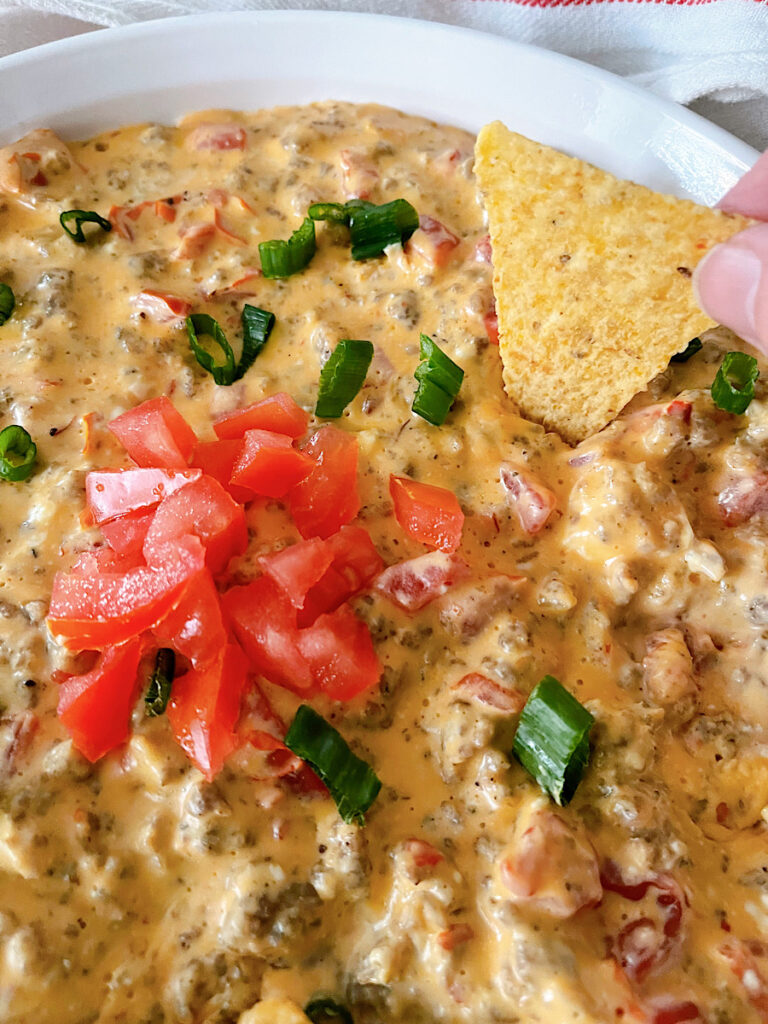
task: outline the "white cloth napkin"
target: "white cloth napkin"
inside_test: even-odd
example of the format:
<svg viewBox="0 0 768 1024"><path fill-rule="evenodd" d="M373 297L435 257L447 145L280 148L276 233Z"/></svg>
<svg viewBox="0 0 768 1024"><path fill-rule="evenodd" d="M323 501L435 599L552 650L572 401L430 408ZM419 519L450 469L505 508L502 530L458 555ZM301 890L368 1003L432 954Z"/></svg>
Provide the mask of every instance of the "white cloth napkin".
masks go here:
<svg viewBox="0 0 768 1024"><path fill-rule="evenodd" d="M663 96L690 105L761 149L768 147L768 4L763 0L509 0L239 0L27 0L0 0L0 53L8 53L43 41L96 27L123 25L161 17L217 11L273 9L320 9L376 12L439 21L483 30L564 53L611 70Z"/></svg>

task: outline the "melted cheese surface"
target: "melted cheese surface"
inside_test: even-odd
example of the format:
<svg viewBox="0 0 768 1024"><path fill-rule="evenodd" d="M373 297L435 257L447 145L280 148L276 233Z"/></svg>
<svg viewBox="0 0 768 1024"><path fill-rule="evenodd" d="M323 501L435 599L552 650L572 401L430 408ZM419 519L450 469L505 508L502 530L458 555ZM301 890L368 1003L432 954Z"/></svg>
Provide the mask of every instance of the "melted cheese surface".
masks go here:
<svg viewBox="0 0 768 1024"><path fill-rule="evenodd" d="M26 484L2 483L0 624L0 1017L7 1024L224 1024L295 1024L306 1001L321 992L349 1007L357 1024L506 1022L560 1024L693 1020L730 1024L768 1021L768 887L766 827L768 800L768 591L760 487L765 487L768 408L763 384L744 417L715 410L708 391L722 352L741 345L724 331L713 332L691 363L671 366L614 424L575 450L518 416L502 390L499 358L483 322L494 307L468 134L379 107L328 103L247 114L197 113L175 127L141 124L67 146L47 132L0 153L1 278L13 287L18 308L0 331L5 370L0 388L0 424L21 423L39 445L38 469ZM112 417L150 397L167 394L201 437L209 439L211 418L283 389L311 411L323 360L341 338L370 338L376 353L365 385L337 424L359 439L362 522L389 565L425 554L395 523L387 486L391 472L451 488L467 514L462 548L472 576L411 615L374 590L355 600L355 609L369 624L384 671L380 688L345 705L315 702L384 781L364 829L342 823L330 799L294 792L270 775L262 755L236 753L213 783L206 783L174 742L164 718L149 720L138 702L131 742L92 766L76 752L56 716L56 671L84 671L87 661L59 650L44 626L53 575L102 538L80 522L88 470L129 464L105 426ZM352 262L343 229L319 227L317 255L307 270L282 282L257 277L259 241L290 236L314 201L341 201L363 190L375 203L403 197L459 240L444 260L429 224L379 260ZM591 763L571 805L556 809L509 754L517 717L508 710L546 674L557 676L596 716ZM275 312L278 326L251 370L232 387L218 387L196 363L179 322L162 322L137 299L149 289L186 299L236 337L244 300ZM466 370L459 400L442 428L431 426L410 412L421 330ZM113 208L121 228L79 247L60 230L60 210ZM286 528L278 506L250 510L251 542L240 568L244 579ZM524 528L539 488L553 492L557 510L539 533ZM244 148L204 148L213 124L244 134ZM265 683L271 701L289 719L298 699ZM506 465L525 482L516 497L502 484ZM461 681L474 672L491 681L490 690Z"/></svg>

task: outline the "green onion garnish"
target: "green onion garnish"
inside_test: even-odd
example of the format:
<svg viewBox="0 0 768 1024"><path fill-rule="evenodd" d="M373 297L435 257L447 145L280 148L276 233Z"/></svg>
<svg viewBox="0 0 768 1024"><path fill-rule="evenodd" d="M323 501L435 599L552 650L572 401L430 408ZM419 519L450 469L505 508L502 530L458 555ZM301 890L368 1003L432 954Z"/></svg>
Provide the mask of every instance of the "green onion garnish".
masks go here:
<svg viewBox="0 0 768 1024"><path fill-rule="evenodd" d="M332 203L314 203L309 206L308 211L308 216L314 221L328 221L349 226L350 212L346 204Z"/></svg>
<svg viewBox="0 0 768 1024"><path fill-rule="evenodd" d="M97 212L75 209L62 212L59 219L64 231L77 243L83 243L87 241L82 225L86 223L94 223L105 232L112 231L112 226L110 221L102 217ZM75 223L75 231L71 230L68 225L71 220Z"/></svg>
<svg viewBox="0 0 768 1024"><path fill-rule="evenodd" d="M311 1000L304 1008L304 1014L315 1024L325 1024L325 1022L339 1021L343 1024L354 1024L352 1016L347 1009L329 998L320 997Z"/></svg>
<svg viewBox="0 0 768 1024"><path fill-rule="evenodd" d="M702 346L701 338L695 336L688 344L684 350L672 356L670 361L676 363L685 363L696 353L701 350Z"/></svg>
<svg viewBox="0 0 768 1024"><path fill-rule="evenodd" d="M150 717L157 717L165 712L170 697L175 671L175 652L169 648L164 648L157 651L155 666L144 698L146 714Z"/></svg>
<svg viewBox="0 0 768 1024"><path fill-rule="evenodd" d="M15 306L15 297L11 287L4 283L0 283L0 325L3 325L11 316Z"/></svg>
<svg viewBox="0 0 768 1024"><path fill-rule="evenodd" d="M370 341L363 340L341 339L324 365L320 373L319 390L315 413L320 418L334 418L342 415L345 408L358 393L364 381L374 353L374 347Z"/></svg>
<svg viewBox="0 0 768 1024"><path fill-rule="evenodd" d="M415 372L418 385L412 405L412 411L434 425L442 425L463 383L464 371L447 356L429 336L420 334L420 357L422 361Z"/></svg>
<svg viewBox="0 0 768 1024"><path fill-rule="evenodd" d="M404 199L397 199L380 206L359 202L353 206L354 201L346 205L350 212L349 224L350 228L351 253L353 260L364 260L381 255L388 246L394 244L403 244L419 226L419 217L413 206Z"/></svg>
<svg viewBox="0 0 768 1024"><path fill-rule="evenodd" d="M380 791L381 782L367 763L356 756L339 733L308 705L300 705L284 739L286 746L311 767L327 786L343 820L348 823L353 822L364 824L364 815Z"/></svg>
<svg viewBox="0 0 768 1024"><path fill-rule="evenodd" d="M521 714L513 745L513 753L544 790L562 807L572 799L589 759L589 734L595 719L553 676L545 676L533 690Z"/></svg>
<svg viewBox="0 0 768 1024"><path fill-rule="evenodd" d="M212 375L216 384L223 385L230 385L235 379L236 366L233 351L222 329L216 320L208 314L192 314L186 318L186 324L190 345L199 364ZM224 354L224 363L216 363L213 357L199 342L200 336L206 336L212 339Z"/></svg>
<svg viewBox="0 0 768 1024"><path fill-rule="evenodd" d="M240 379L250 367L266 343L275 324L275 315L270 312L245 303L242 311L241 320L243 331L243 344L240 359L236 367L234 380Z"/></svg>
<svg viewBox="0 0 768 1024"><path fill-rule="evenodd" d="M711 387L711 395L715 405L726 412L740 414L745 411L754 397L754 384L759 375L758 363L754 357L741 352L730 352L725 355Z"/></svg>
<svg viewBox="0 0 768 1024"><path fill-rule="evenodd" d="M37 455L37 448L28 432L21 426L14 424L6 427L0 432L0 477L6 480L17 482L25 480L31 475Z"/></svg>
<svg viewBox="0 0 768 1024"><path fill-rule="evenodd" d="M263 274L265 278L287 278L305 268L316 252L315 228L313 220L308 216L288 240L272 240L258 244Z"/></svg>
<svg viewBox="0 0 768 1024"><path fill-rule="evenodd" d="M232 348L218 322L207 314L192 314L185 319L190 345L199 364L211 374L217 384L226 386L241 378L250 367L266 343L275 322L274 313L246 304L243 309L241 317L243 332L243 343L240 358L236 363ZM217 363L212 356L200 343L200 337L210 337L224 354L224 362Z"/></svg>

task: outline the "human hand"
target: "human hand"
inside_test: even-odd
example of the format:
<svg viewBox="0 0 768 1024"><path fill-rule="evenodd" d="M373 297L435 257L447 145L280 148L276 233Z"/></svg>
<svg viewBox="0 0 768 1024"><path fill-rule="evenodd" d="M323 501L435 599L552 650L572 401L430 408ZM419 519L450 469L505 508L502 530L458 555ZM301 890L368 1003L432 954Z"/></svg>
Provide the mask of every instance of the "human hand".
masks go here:
<svg viewBox="0 0 768 1024"><path fill-rule="evenodd" d="M748 228L711 250L698 265L694 273L694 288L700 305L709 316L733 330L741 338L768 354L768 223L760 223ZM716 205L726 212L742 214L764 222L768 221L768 150L756 163Z"/></svg>

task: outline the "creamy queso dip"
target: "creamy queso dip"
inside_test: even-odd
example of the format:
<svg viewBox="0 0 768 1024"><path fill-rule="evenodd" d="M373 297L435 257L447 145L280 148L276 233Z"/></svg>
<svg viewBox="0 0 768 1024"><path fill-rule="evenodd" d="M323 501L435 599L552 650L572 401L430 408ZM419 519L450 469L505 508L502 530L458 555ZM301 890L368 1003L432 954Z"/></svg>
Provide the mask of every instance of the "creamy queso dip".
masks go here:
<svg viewBox="0 0 768 1024"><path fill-rule="evenodd" d="M320 992L348 1008L356 1024L679 1022L742 1024L768 1020L768 703L766 543L768 409L764 386L742 417L717 411L707 391L723 353L740 343L714 331L690 363L670 366L616 423L575 450L518 416L502 391L499 356L486 331L494 300L484 218L473 181L471 136L376 106L327 103L244 114L216 111L187 117L177 128L141 124L68 145L39 132L3 152L0 278L13 288L18 308L0 332L4 363L0 424L21 423L39 444L38 468L27 483L2 483L0 619L0 1018L7 1024L189 1024L304 1020L298 1009ZM321 364L343 337L371 339L376 353L364 387L336 425L358 436L363 522L389 565L425 554L394 522L387 484L392 472L455 491L466 515L462 548L472 574L416 612L402 611L374 588L356 600L384 667L380 688L345 705L312 699L384 782L363 828L344 824L328 796L297 793L240 753L208 784L175 743L164 717L147 719L138 701L131 742L92 765L76 752L55 714L58 672L83 671L88 661L57 648L44 624L53 575L102 538L81 521L86 471L129 464L104 425L150 396L167 395L203 437L214 417L282 389L313 410ZM558 809L509 753L519 706L544 674L553 674L595 714L591 763L571 805ZM307 270L282 282L258 277L258 241L289 237L312 203L363 194L378 202L405 197L424 219L411 240L376 261L352 262L343 229L319 228L317 255ZM181 320L139 298L147 289L181 297L235 334L244 300L275 312L278 326L243 381L219 388L192 357ZM467 373L458 401L442 428L410 414L420 331L430 334ZM57 215L74 207L106 214L115 205L112 233L78 247L62 232ZM275 541L261 519L239 570L244 579ZM299 698L270 686L269 697L288 720ZM549 491L556 506L542 529L534 514ZM446 260L441 225L456 238ZM172 197L173 219L153 205Z"/></svg>

